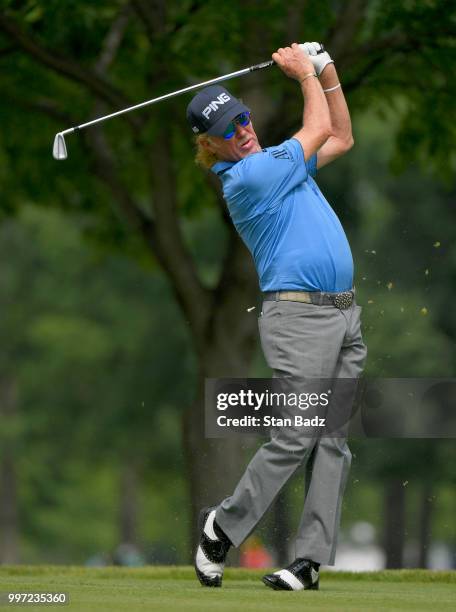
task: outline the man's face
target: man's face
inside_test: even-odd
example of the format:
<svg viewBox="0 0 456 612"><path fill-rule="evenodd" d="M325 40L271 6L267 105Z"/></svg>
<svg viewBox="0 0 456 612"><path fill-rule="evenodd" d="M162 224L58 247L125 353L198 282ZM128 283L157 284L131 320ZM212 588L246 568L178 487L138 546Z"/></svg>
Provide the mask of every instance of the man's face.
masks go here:
<svg viewBox="0 0 456 612"><path fill-rule="evenodd" d="M238 161L253 153L260 152L261 148L256 134L253 127L252 122L247 125L243 126L236 124L236 130L234 134L229 140L222 137L214 136L209 136L205 144L221 161Z"/></svg>

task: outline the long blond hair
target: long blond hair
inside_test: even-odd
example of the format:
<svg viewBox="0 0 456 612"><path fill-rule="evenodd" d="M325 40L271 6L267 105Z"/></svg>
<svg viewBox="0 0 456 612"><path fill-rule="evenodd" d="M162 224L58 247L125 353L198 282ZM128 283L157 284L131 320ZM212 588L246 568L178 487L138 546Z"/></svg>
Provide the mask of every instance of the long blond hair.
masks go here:
<svg viewBox="0 0 456 612"><path fill-rule="evenodd" d="M211 151L203 145L203 142L209 142L209 137L205 134L200 134L195 137L196 150L195 163L198 165L202 166L203 168L210 169L218 160L217 156Z"/></svg>

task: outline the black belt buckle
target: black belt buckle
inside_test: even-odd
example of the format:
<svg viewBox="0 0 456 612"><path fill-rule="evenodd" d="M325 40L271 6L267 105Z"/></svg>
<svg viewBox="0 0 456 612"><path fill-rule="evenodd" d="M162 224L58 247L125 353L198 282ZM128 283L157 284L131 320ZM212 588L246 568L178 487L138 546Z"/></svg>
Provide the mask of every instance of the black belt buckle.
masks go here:
<svg viewBox="0 0 456 612"><path fill-rule="evenodd" d="M353 291L347 291L343 292L337 294L333 296L333 303L336 308L343 310L350 308L353 302Z"/></svg>

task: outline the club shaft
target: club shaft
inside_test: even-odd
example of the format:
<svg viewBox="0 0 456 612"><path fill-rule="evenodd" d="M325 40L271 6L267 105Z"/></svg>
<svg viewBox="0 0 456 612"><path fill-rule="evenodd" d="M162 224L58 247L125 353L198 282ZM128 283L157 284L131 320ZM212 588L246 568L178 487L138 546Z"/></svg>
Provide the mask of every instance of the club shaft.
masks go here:
<svg viewBox="0 0 456 612"><path fill-rule="evenodd" d="M251 72L272 66L275 62L271 60L266 62L245 68L207 81L193 85L187 87L129 107L115 112L102 117L97 118L66 130L60 133L63 135L91 126L121 115L176 96L192 91L196 89L244 75Z"/></svg>
<svg viewBox="0 0 456 612"><path fill-rule="evenodd" d="M107 120L140 108L154 104L163 100L167 100L196 89L224 81L265 68L268 68L276 63L272 60L259 64L231 72L222 76L199 83L185 87L151 100L147 100L115 112L81 124L58 133L55 137L59 136L62 140L66 135ZM323 53L325 49L322 44L318 53ZM60 157L56 159L64 159ZM66 151L65 156L66 159Z"/></svg>

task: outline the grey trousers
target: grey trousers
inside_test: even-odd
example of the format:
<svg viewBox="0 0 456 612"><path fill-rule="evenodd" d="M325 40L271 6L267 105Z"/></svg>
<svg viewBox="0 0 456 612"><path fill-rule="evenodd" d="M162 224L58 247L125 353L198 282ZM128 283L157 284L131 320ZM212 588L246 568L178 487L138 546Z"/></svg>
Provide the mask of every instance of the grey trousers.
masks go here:
<svg viewBox="0 0 456 612"><path fill-rule="evenodd" d="M289 429L271 432L271 439L257 450L233 493L217 507L216 520L235 546L239 546L251 533L285 484L298 468L312 458L312 470L296 540L296 556L310 559L321 564L334 565L343 494L351 462L351 454L344 437L317 437L302 436ZM318 378L358 378L362 371L367 353L361 334L360 325L361 308L354 303L348 310L340 310L332 306L321 306L288 301L266 301L259 319L260 337L265 358L275 377Z"/></svg>

